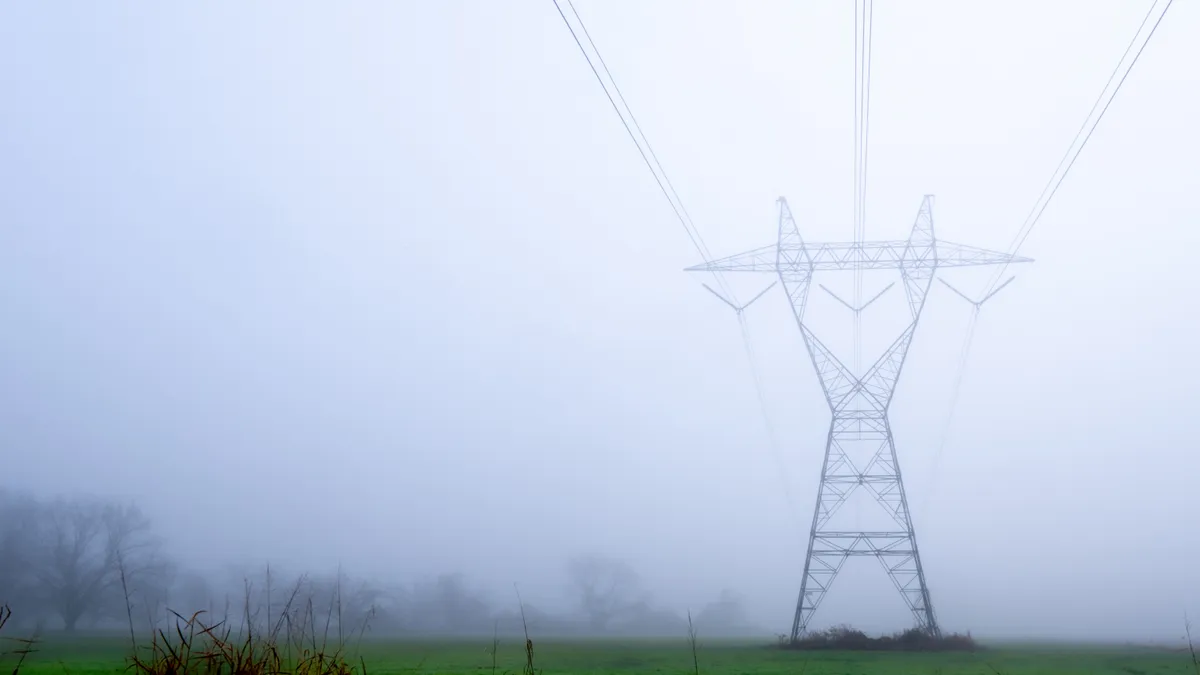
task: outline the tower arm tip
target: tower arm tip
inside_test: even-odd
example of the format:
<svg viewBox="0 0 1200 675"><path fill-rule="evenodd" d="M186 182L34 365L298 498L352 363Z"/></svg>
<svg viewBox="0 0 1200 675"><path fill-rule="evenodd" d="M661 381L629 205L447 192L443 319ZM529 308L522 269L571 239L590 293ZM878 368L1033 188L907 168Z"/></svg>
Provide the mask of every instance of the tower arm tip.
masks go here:
<svg viewBox="0 0 1200 675"><path fill-rule="evenodd" d="M773 245L768 245L728 257L707 261L700 264L685 268L685 272L775 272L777 268L776 253L777 247Z"/></svg>

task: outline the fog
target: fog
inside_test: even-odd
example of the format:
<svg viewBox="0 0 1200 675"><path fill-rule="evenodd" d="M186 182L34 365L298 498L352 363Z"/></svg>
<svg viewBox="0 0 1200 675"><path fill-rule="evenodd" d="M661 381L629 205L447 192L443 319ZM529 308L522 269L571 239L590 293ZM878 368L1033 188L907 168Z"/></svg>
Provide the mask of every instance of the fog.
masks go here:
<svg viewBox="0 0 1200 675"><path fill-rule="evenodd" d="M529 605L569 614L580 609L568 562L600 555L629 565L655 609L695 613L729 589L764 634L786 632L795 606L830 413L779 288L745 311L779 452L772 451L734 315L682 269L700 262L550 1L543 2L94 4L6 3L0 10L0 341L0 488L45 500L80 495L138 504L178 567L221 580L271 566L331 577L340 570L382 586L413 584L456 573L498 612L516 609L515 583ZM927 576L942 628L981 636L1169 640L1181 635L1185 610L1200 616L1200 460L1193 437L1197 366L1193 255L1198 235L1200 4L1177 2L1021 252L1037 260L983 308L954 414L947 427L959 352L972 307L935 284L890 411ZM814 241L851 239L854 13L843 3L576 2L577 7L713 254L720 256L775 242L777 197L787 196L804 237ZM1146 10L1144 3L1076 1L1055 3L880 2L875 9L867 238L905 238L924 194L935 194L938 237L1005 251ZM912 618L877 563L851 560L821 607L817 625L849 622L875 632L906 627ZM837 334L851 319L827 298L809 310ZM975 293L986 278L948 269L943 277ZM770 278L731 277L745 300Z"/></svg>

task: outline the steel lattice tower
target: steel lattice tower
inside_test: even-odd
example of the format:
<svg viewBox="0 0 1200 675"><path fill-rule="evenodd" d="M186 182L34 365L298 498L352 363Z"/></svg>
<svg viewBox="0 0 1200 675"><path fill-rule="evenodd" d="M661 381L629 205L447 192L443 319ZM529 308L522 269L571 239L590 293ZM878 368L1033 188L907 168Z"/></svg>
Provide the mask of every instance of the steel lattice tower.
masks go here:
<svg viewBox="0 0 1200 675"><path fill-rule="evenodd" d="M940 634L921 560L888 415L889 407L933 280L938 268L1011 264L1032 261L1027 258L939 240L935 237L932 213L933 198L927 194L923 200L908 240L805 244L784 198L779 199L778 243L693 267L687 271L720 272L762 272L776 274L781 282L832 414L798 601L791 633L793 642L803 634L846 560L853 556L874 556L881 562L912 613L919 628L933 635ZM861 374L852 371L815 335L804 315L809 293L816 272L848 272L898 269L907 298L910 321L888 348ZM858 488L866 488L895 524L879 532L826 529L835 513ZM856 466L846 446L865 443L877 448L864 466ZM860 307L847 306L856 314L877 299L878 295Z"/></svg>

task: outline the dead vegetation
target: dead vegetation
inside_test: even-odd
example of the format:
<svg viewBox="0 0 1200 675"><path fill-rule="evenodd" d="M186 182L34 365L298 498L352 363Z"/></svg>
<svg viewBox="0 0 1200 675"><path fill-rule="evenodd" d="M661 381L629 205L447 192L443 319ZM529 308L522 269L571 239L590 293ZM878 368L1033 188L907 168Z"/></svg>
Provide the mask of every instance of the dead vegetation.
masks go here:
<svg viewBox="0 0 1200 675"><path fill-rule="evenodd" d="M174 624L169 628L156 629L149 644L139 646L131 629L132 654L129 658L131 670L140 675L367 675L365 662L350 653L342 619L341 586L337 586L323 616L316 609L313 597L301 598L304 581L302 577L291 590L282 608L273 614L268 583L265 619L251 610L249 582L246 587L246 601L239 627L235 630L228 617L216 622L207 619L204 611L186 617L172 610ZM369 614L356 632L357 647L368 628ZM335 625L337 634L330 635Z"/></svg>
<svg viewBox="0 0 1200 675"><path fill-rule="evenodd" d="M952 633L935 636L915 628L889 635L874 637L850 626L839 626L813 633L794 641L786 636L780 636L779 645L783 649L806 650L885 651L911 651L934 652L961 651L974 652L983 649L969 634Z"/></svg>
<svg viewBox="0 0 1200 675"><path fill-rule="evenodd" d="M300 675L366 675L366 668L361 659L356 664L349 658L343 644L318 643L315 632L306 630L300 635L282 635L278 630L259 635L247 629L242 635L235 634L224 622L209 624L202 619L203 612L187 617L175 614L176 624L171 632L160 628L148 646L135 650L130 659L133 670L140 675L274 675L285 673Z"/></svg>

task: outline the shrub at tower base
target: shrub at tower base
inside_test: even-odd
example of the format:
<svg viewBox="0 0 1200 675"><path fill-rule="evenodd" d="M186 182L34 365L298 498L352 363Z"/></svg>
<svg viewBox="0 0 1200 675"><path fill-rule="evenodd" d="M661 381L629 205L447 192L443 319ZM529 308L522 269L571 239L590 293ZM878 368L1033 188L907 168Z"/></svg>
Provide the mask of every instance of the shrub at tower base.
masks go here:
<svg viewBox="0 0 1200 675"><path fill-rule="evenodd" d="M947 651L978 651L982 649L969 634L945 634L941 636L933 636L917 628L913 628L890 635L871 637L861 631L849 626L839 626L810 634L793 641L786 636L782 636L778 646L785 649L814 650L884 651L922 651L926 652Z"/></svg>

